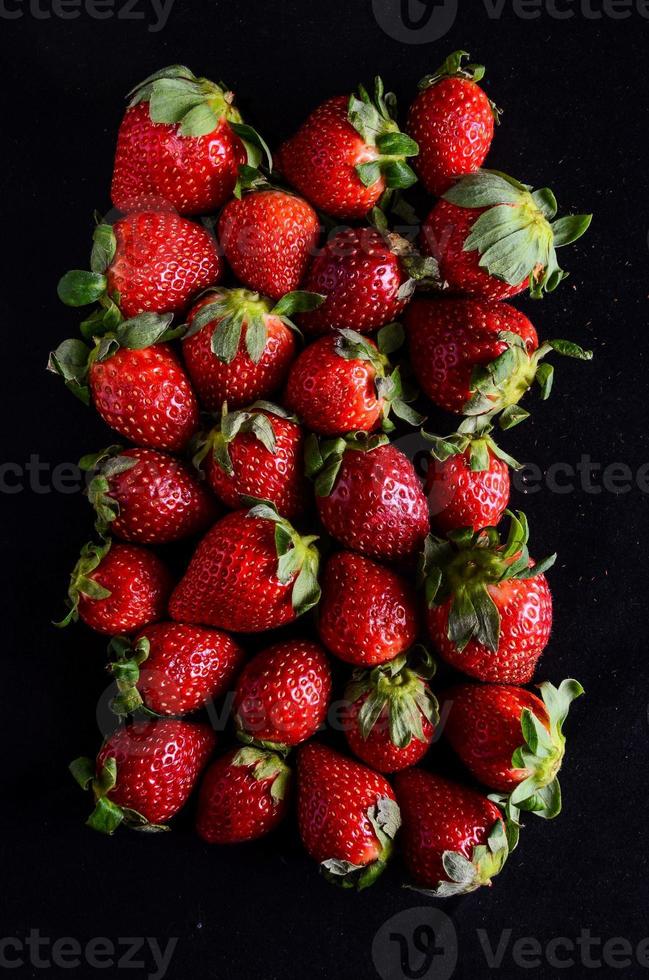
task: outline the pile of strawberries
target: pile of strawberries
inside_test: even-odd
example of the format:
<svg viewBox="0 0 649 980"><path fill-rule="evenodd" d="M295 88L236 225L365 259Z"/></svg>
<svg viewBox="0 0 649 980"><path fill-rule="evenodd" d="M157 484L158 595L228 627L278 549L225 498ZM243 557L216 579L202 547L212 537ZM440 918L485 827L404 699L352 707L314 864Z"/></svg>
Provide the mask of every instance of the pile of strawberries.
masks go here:
<svg viewBox="0 0 649 980"><path fill-rule="evenodd" d="M564 279L555 251L585 233L591 216L557 217L555 196L483 167L500 114L479 85L484 70L458 51L420 85L401 132L394 98L381 84L323 102L272 159L266 143L240 116L230 91L177 65L160 71L134 89L118 135L111 201L123 216L94 230L90 270L66 273L58 294L69 307L91 307L76 336L51 354L50 368L126 442L83 458L98 538L84 547L70 580L68 616L107 636L119 723L94 759L77 759L71 772L95 797L89 826L111 834L121 823L140 830L163 830L199 784L196 829L205 842L224 844L252 840L272 831L295 805L302 843L329 879L349 888L370 885L398 849L415 885L437 895L463 894L491 881L517 843L522 812L553 818L562 807L557 775L566 749L562 726L579 683L540 684L540 697L526 689L551 635L552 599L545 573L555 560L530 557L525 515L508 511L512 460L493 440L495 424L506 430L528 416L519 403L534 382L545 399L552 388L551 352L589 360L591 354L564 340L540 341L529 318L505 301L528 289L538 299ZM427 433L431 461L424 481L390 437L421 429L431 405L459 416L445 435ZM418 180L437 200L418 233L395 235L394 223L414 222L404 192ZM235 740L228 746L206 721L185 718L223 697L230 706ZM445 737L467 771L468 786L436 774L431 744ZM470 680L432 694L433 652ZM295 624L259 654L246 654L246 636ZM183 574L171 574L164 545L192 541ZM344 732L349 752L336 751L335 729Z"/></svg>

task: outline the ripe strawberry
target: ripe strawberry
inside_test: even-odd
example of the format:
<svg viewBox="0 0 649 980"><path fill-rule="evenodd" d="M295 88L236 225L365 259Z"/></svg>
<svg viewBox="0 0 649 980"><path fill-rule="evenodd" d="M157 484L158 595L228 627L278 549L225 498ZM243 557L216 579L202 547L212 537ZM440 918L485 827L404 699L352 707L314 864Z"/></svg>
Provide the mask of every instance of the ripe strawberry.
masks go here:
<svg viewBox="0 0 649 980"><path fill-rule="evenodd" d="M331 693L331 673L326 653L315 643L295 639L276 644L256 655L246 666L238 680L233 709L239 737L244 741L263 747L283 751L308 739L317 732L325 719Z"/></svg>
<svg viewBox="0 0 649 980"><path fill-rule="evenodd" d="M267 402L257 402L248 409L229 413L225 405L218 426L197 440L195 462L204 466L208 482L216 495L226 506L237 509L249 506L251 499L270 501L282 516L291 519L301 515L305 508L307 496L307 486L303 471L303 433L296 420L285 410Z"/></svg>
<svg viewBox="0 0 649 980"><path fill-rule="evenodd" d="M318 603L320 594L317 578L319 559L314 537L303 537L269 505L260 505L247 512L239 511L228 514L212 528L198 546L187 571L171 597L169 611L175 621L205 624L236 632L254 633L281 626L292 621Z"/></svg>
<svg viewBox="0 0 649 980"><path fill-rule="evenodd" d="M548 682L539 685L543 700L524 689L508 686L460 685L447 691L444 700L446 718L443 731L456 753L478 780L493 789L509 795L502 799L509 813L515 816L517 810L531 811L546 819L556 817L561 809L561 792L557 776L565 755L565 739L562 728L573 700L585 692L576 680L565 680L558 689Z"/></svg>
<svg viewBox="0 0 649 980"><path fill-rule="evenodd" d="M390 661L413 645L417 635L417 608L414 594L408 582L389 569L351 552L342 551L329 558L323 577L321 602L318 608L318 628L321 640L328 649L342 660L357 666L373 666Z"/></svg>
<svg viewBox="0 0 649 980"><path fill-rule="evenodd" d="M553 379L553 368L542 360L552 351L581 360L591 360L592 353L564 340L548 340L539 348L535 329L527 317L510 305L502 303L487 304L469 300L416 300L404 314L412 366L422 390L439 407L447 411L476 416L501 412L499 423L502 428L512 427L530 415L517 404L536 380L544 400L550 396Z"/></svg>
<svg viewBox="0 0 649 980"><path fill-rule="evenodd" d="M203 407L210 411L219 411L225 401L231 409L244 407L257 400L272 396L284 383L296 351L293 326L288 317L297 310L310 308L322 300L309 294L299 292L288 294L275 305L257 294L241 289L220 289L206 293L189 313L189 328L183 340L183 353L187 369L199 395Z"/></svg>
<svg viewBox="0 0 649 980"><path fill-rule="evenodd" d="M117 730L107 739L97 757L96 763L85 757L75 760L70 766L71 773L84 790L92 788L96 806L86 824L99 832L112 834L121 823L136 829L151 831L168 830L167 823L185 804L217 741L213 732L206 726L170 719L144 723L138 722Z"/></svg>
<svg viewBox="0 0 649 980"><path fill-rule="evenodd" d="M318 216L310 205L297 195L268 187L245 194L241 199L230 200L221 214L218 229L220 242L227 260L238 280L245 286L277 301L286 294L298 289L317 245L320 229Z"/></svg>
<svg viewBox="0 0 649 980"><path fill-rule="evenodd" d="M145 207L174 210L181 214L204 214L216 210L232 195L238 178L239 166L246 162L247 156L243 141L261 145L263 141L248 127L243 125L240 114L233 104L233 93L205 78L196 78L186 66L172 65L147 78L129 93L130 101L119 130L111 192L114 205L122 211L130 211Z"/></svg>
<svg viewBox="0 0 649 980"><path fill-rule="evenodd" d="M217 630L168 622L148 626L138 634L132 644L125 637L115 637L108 648L113 659L108 668L115 678L119 693L110 706L118 714L127 714L143 707L157 715L182 715L198 709L227 691L242 665L244 658L243 650L226 634Z"/></svg>
<svg viewBox="0 0 649 980"><path fill-rule="evenodd" d="M250 747L245 747L231 751L214 762L207 771L201 786L196 827L198 833L207 843L226 844L255 840L273 831L286 815L291 772L279 756Z"/></svg>
<svg viewBox="0 0 649 980"><path fill-rule="evenodd" d="M417 154L419 148L412 139L399 131L396 121L396 99L392 93L385 93L381 79L376 78L373 99L361 85L357 95L335 97L323 102L307 119L298 132L281 147L279 155L279 168L285 178L318 209L341 219L361 218L376 205L385 190L410 187L417 177L404 160Z"/></svg>
<svg viewBox="0 0 649 980"><path fill-rule="evenodd" d="M498 533L493 527L474 534L470 529L452 532L447 540L430 537L426 543L423 566L426 577L427 622L430 636L439 654L456 669L486 682L522 684L532 680L535 667L549 640L552 624L552 599L544 572L554 564L556 554L535 565L530 559L527 544L529 534L526 517L519 512L518 516L510 515L511 524L507 541L501 545Z"/></svg>
<svg viewBox="0 0 649 980"><path fill-rule="evenodd" d="M453 292L488 301L508 299L530 287L532 297L538 298L554 290L567 275L558 265L556 249L574 242L587 231L593 215L571 215L555 221L557 203L552 191L546 188L532 193L532 188L497 172L482 171L466 177L444 194L444 199L436 204L422 227L422 251L438 260L441 277Z"/></svg>
<svg viewBox="0 0 649 980"><path fill-rule="evenodd" d="M415 768L396 774L395 785L403 822L402 834L404 859L415 884L429 890L432 897L450 897L469 893L484 885L491 885L493 877L501 871L516 840L510 828L506 827L496 806L478 793L435 774Z"/></svg>
<svg viewBox="0 0 649 980"><path fill-rule="evenodd" d="M97 514L97 529L103 536L107 531L124 540L144 544L161 544L203 533L217 518L217 506L212 496L197 479L187 465L177 458L149 449L112 446L100 453L86 456L80 462L81 469L96 473L88 487L87 494Z"/></svg>
<svg viewBox="0 0 649 980"><path fill-rule="evenodd" d="M316 501L320 518L326 530L346 547L373 558L393 560L409 557L421 549L429 529L427 503L412 464L395 446L387 444L387 436L375 436L363 439L360 434L345 439L326 441L319 445L315 436L307 439L307 475L315 477Z"/></svg>
<svg viewBox="0 0 649 980"><path fill-rule="evenodd" d="M378 346L371 340L352 330L342 329L311 344L301 353L291 367L284 400L308 429L323 435L337 435L355 431L370 432L381 426L387 432L395 427L389 417L391 410L397 417L418 426L425 420L407 404L415 398L416 392L404 385L399 368L393 369L387 355L403 344L403 330L397 323L382 329L378 337Z"/></svg>
<svg viewBox="0 0 649 980"><path fill-rule="evenodd" d="M181 314L196 294L221 281L224 265L215 240L205 229L193 222L170 212L142 211L129 214L112 225L100 224L94 229L90 271L74 270L63 276L58 285L58 297L68 306L79 307L99 302L100 308L91 320L93 326L113 315L116 306L125 318L132 318L142 313Z"/></svg>
<svg viewBox="0 0 649 980"><path fill-rule="evenodd" d="M172 585L171 576L166 566L156 554L144 548L107 541L99 545L90 542L83 547L80 558L72 573L68 590L69 612L58 625L65 626L80 619L92 629L105 634L132 633L163 617Z"/></svg>
<svg viewBox="0 0 649 980"><path fill-rule="evenodd" d="M320 863L321 869L328 880L343 887L362 889L372 884L385 868L393 847L393 841L401 822L393 790L385 778L361 765L320 744L310 743L301 748L298 755L298 823L303 844L310 856Z"/></svg>
<svg viewBox="0 0 649 980"><path fill-rule="evenodd" d="M452 186L457 178L479 170L488 155L500 113L477 83L485 76L485 66L463 63L464 59L470 57L466 51L457 51L449 56L437 72L422 79L419 85L419 92L408 112L407 131L419 144L419 154L413 165L427 192L439 197Z"/></svg>
<svg viewBox="0 0 649 980"><path fill-rule="evenodd" d="M436 724L439 719L437 701L426 682L434 673L434 664L429 655L425 654L421 665L410 667L406 655L400 655L391 662L368 671L356 670L345 692L346 707L342 716L345 733L350 748L363 762L379 772L390 773L415 765L427 752L432 742Z"/></svg>

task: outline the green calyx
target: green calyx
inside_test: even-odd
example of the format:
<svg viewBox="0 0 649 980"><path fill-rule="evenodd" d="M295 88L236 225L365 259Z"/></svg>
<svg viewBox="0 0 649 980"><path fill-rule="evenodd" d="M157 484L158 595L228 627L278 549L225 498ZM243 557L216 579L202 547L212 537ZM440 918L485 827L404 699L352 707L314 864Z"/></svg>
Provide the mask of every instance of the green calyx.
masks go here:
<svg viewBox="0 0 649 980"><path fill-rule="evenodd" d="M238 767L252 767L252 777L258 781L271 781L270 790L272 798L277 804L286 798L291 778L291 770L277 753L250 746L246 746L238 751L233 759L232 764Z"/></svg>
<svg viewBox="0 0 649 980"><path fill-rule="evenodd" d="M484 472L489 471L492 457L496 457L515 470L520 470L523 466L498 446L491 436L494 427L482 417L471 417L464 420L456 432L448 436L440 436L422 431L422 436L432 444L431 454L436 461L443 463L457 455L468 455L469 466L472 472Z"/></svg>
<svg viewBox="0 0 649 980"><path fill-rule="evenodd" d="M110 708L117 715L122 717L137 712L143 712L150 717L158 717L156 713L146 708L138 688L140 677L140 667L148 658L150 654L150 642L146 637L142 637L133 645L128 638L119 636L112 639L108 648L109 656L112 658L106 669L112 674L119 692L111 701Z"/></svg>
<svg viewBox="0 0 649 980"><path fill-rule="evenodd" d="M413 185L417 179L416 174L406 162L407 158L415 156L419 153L418 143L400 131L396 118L397 109L395 93L386 93L381 79L377 76L374 83L374 91L371 97L364 86L359 86L358 93L350 96L348 110L348 119L367 145L376 148L377 156L373 160L357 165L355 169L364 186L370 187L383 177L388 189L404 189Z"/></svg>
<svg viewBox="0 0 649 980"><path fill-rule="evenodd" d="M328 881L342 888L361 891L373 884L385 869L393 851L393 843L401 824L401 816L398 804L389 797L380 797L375 804L368 809L367 815L380 846L380 853L376 860L367 865L357 865L345 860L331 859L323 861L320 866L323 874Z"/></svg>
<svg viewBox="0 0 649 980"><path fill-rule="evenodd" d="M444 195L444 199L460 207L485 209L472 227L464 246L464 252L479 251L481 266L491 275L515 287L529 278L532 298L542 298L545 292L553 292L567 275L558 265L556 249L574 242L586 232L592 221L592 215L573 215L555 220L558 208L554 194L547 187L537 191L498 171L483 170L462 179Z"/></svg>
<svg viewBox="0 0 649 980"><path fill-rule="evenodd" d="M110 596L111 592L102 586L91 577L93 572L97 569L111 548L111 541L107 540L100 544L88 543L82 548L80 557L71 574L67 602L69 609L65 617L54 625L60 628L66 627L72 622L78 622L78 607L81 594L93 600L103 600Z"/></svg>
<svg viewBox="0 0 649 980"><path fill-rule="evenodd" d="M421 719L426 719L434 726L439 720L439 706L437 700L426 683L435 674L435 664L429 653L423 648L417 648L420 663L410 666L406 655L400 655L392 661L368 671L358 670L353 673L345 692L345 700L352 704L364 697L363 703L358 715L358 724L362 739L367 740L382 715L387 715L391 742L396 748L404 749L414 740L425 742Z"/></svg>
<svg viewBox="0 0 649 980"><path fill-rule="evenodd" d="M211 351L225 364L231 364L238 351L243 331L245 326L245 350L255 365L260 361L265 349L268 335L267 320L269 316L278 317L292 329L300 333L290 318L293 314L314 310L325 301L324 295L303 291L296 291L285 295L275 305L268 299L255 292L239 288L235 289L216 288L205 292L213 298L196 312L184 334L185 338L193 336L208 324L215 323L211 339Z"/></svg>
<svg viewBox="0 0 649 980"><path fill-rule="evenodd" d="M360 333L350 329L338 329L334 345L337 354L345 360L360 360L371 364L375 372L375 387L377 399L382 400L382 428L384 432L394 431L395 426L389 417L391 413L412 425L417 426L421 425L425 419L409 405L418 395L418 390L403 379L401 367L393 368L387 356L402 347L405 335L403 327L396 322L382 327L377 336L378 348Z"/></svg>
<svg viewBox="0 0 649 980"><path fill-rule="evenodd" d="M463 63L471 57L467 51L459 50L449 55L443 64L436 72L421 79L418 87L420 91L426 90L445 79L457 78L478 83L483 79L486 73L485 66L471 63ZM499 123L502 112L490 99L490 103L496 122Z"/></svg>
<svg viewBox="0 0 649 980"><path fill-rule="evenodd" d="M120 510L119 503L110 493L110 482L114 477L130 470L138 464L138 459L120 455L122 447L118 445L113 445L98 453L86 455L79 462L80 469L85 472L91 472L95 474L87 487L86 494L97 515L95 527L98 533L105 538L107 534L111 523L119 516Z"/></svg>
<svg viewBox="0 0 649 980"><path fill-rule="evenodd" d="M381 446L388 444L389 440L385 434L369 434L362 431L345 436L327 440L320 440L312 433L305 441L305 468L307 477L314 482L316 495L320 497L329 496L333 489L346 452L371 452Z"/></svg>
<svg viewBox="0 0 649 980"><path fill-rule="evenodd" d="M101 833L112 835L121 824L140 831L156 832L170 830L167 826L150 823L143 815L132 809L119 806L109 799L109 794L117 784L117 764L115 758L108 758L99 774L95 773L95 765L92 760L86 757L80 757L72 762L69 767L70 772L82 789L92 790L95 801L95 808L86 822L87 826Z"/></svg>
<svg viewBox="0 0 649 980"><path fill-rule="evenodd" d="M490 886L493 879L503 868L511 851L515 849L518 838L517 830L499 819L492 827L485 844L474 846L470 860L459 852L445 851L442 858L444 870L449 880L440 882L435 888L427 890L420 889L416 890L431 897L441 898L454 897L470 893L483 886Z"/></svg>
<svg viewBox="0 0 649 980"><path fill-rule="evenodd" d="M434 257L422 255L408 239L391 230L385 213L379 205L371 210L368 221L381 234L387 246L399 259L401 267L409 277L399 288L397 298L401 301L410 300L416 289L439 292L445 287L440 274L439 264ZM391 212L399 217L399 211L409 206L404 201L397 198L392 204ZM417 225L421 222L411 209L404 218L408 224ZM388 192L391 200L394 192Z"/></svg>
<svg viewBox="0 0 649 980"><path fill-rule="evenodd" d="M149 103L149 116L154 123L169 124L179 124L178 135L185 137L198 137L212 133L223 119L235 123L241 123L241 115L234 106L234 94L223 85L215 83L206 78L195 76L186 66L172 65L157 72L145 79L128 94L130 108L145 101Z"/></svg>
<svg viewBox="0 0 649 980"><path fill-rule="evenodd" d="M528 549L529 529L525 514L506 511L511 523L506 541L502 544L496 528L487 528L475 533L469 528L450 532L446 539L430 536L426 541L420 571L428 607L450 603L447 632L448 640L461 653L472 639L493 652L498 651L500 636L500 613L488 589L512 579L531 579L547 571L556 561L556 553L532 566Z"/></svg>
<svg viewBox="0 0 649 980"><path fill-rule="evenodd" d="M544 362L544 358L552 352L588 362L593 356L592 351L587 351L569 341L557 339L547 341L535 351L530 353L522 337L517 334L505 331L497 338L507 345L505 350L491 362L476 366L473 371L470 385L471 397L463 407L463 413L468 416L494 416L500 413L498 420L501 429L509 429L528 418L530 413L517 404L536 381L543 401L549 398L553 387L554 371L552 366Z"/></svg>
<svg viewBox="0 0 649 980"><path fill-rule="evenodd" d="M227 404L224 404L219 423L208 433L198 437L194 447L193 460L198 469L206 457L211 453L214 460L227 476L232 476L234 471L229 449L230 445L240 435L246 433L253 435L273 456L277 453L276 436L272 419L269 415L289 420L295 420L295 416L281 407L269 402L257 401L247 409L228 413Z"/></svg>
<svg viewBox="0 0 649 980"><path fill-rule="evenodd" d="M315 544L318 536L301 536L287 520L279 515L272 504L266 502L254 506L248 513L248 517L271 521L275 526L275 543L278 560L277 571L277 579L284 585L292 584L292 606L297 616L303 615L320 601L321 591L318 580L320 554Z"/></svg>

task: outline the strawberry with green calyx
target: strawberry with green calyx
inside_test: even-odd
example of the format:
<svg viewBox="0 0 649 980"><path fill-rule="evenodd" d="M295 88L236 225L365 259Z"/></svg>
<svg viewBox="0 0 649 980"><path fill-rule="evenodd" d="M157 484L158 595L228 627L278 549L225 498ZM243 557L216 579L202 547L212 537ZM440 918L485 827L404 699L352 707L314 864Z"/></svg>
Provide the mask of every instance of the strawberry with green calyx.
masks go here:
<svg viewBox="0 0 649 980"><path fill-rule="evenodd" d="M283 517L293 519L305 511L307 496L307 485L303 471L303 434L296 418L283 408L268 402L258 401L248 408L232 412L224 405L219 422L211 431L198 437L194 446L194 463L205 470L207 481L218 498L227 506L233 508L249 507L251 499L269 501Z"/></svg>
<svg viewBox="0 0 649 980"><path fill-rule="evenodd" d="M298 821L301 838L308 853L318 862L326 879L342 887L361 890L373 884L384 870L392 853L394 840L401 824L401 818L392 788L384 777L322 745L312 742L302 747L298 754Z"/></svg>
<svg viewBox="0 0 649 980"><path fill-rule="evenodd" d="M368 671L356 670L345 690L346 709L343 715L344 730L350 749L365 763L379 772L390 773L415 765L426 753L430 747L439 718L438 703L427 683L435 672L435 663L425 649L421 648L420 663L415 663L405 655L400 655L392 661Z"/></svg>
<svg viewBox="0 0 649 980"><path fill-rule="evenodd" d="M215 761L206 772L200 791L196 829L202 839L211 844L229 844L255 840L269 833L277 827L287 813L292 772L279 755L252 747L243 747L232 751Z"/></svg>
<svg viewBox="0 0 649 980"><path fill-rule="evenodd" d="M544 573L555 563L555 554L536 564L531 560L527 546L529 531L526 516L509 512L510 524L507 540L502 544L497 529L490 527L475 533L469 528L451 532L446 539L431 536L427 539L421 565L428 611L426 623L436 651L456 669L487 682L521 684L531 681L536 664L549 640L552 624L552 599Z"/></svg>
<svg viewBox="0 0 649 980"><path fill-rule="evenodd" d="M360 85L357 95L335 97L324 102L311 114L297 133L282 146L279 155L279 168L285 178L317 208L330 215L344 220L363 217L375 206L386 190L411 187L416 181L416 176L405 160L418 152L417 143L400 131L396 120L396 99L393 93L385 93L381 79L376 77L372 96Z"/></svg>
<svg viewBox="0 0 649 980"><path fill-rule="evenodd" d="M447 707L444 734L462 761L479 781L502 794L489 798L503 805L508 816L518 822L520 810L535 813L545 819L555 818L561 811L561 792L557 776L565 754L565 738L562 729L573 701L584 693L582 686L575 680L564 680L558 689L548 681L539 685L542 699L522 688L497 685L460 685L445 692L444 702Z"/></svg>
<svg viewBox="0 0 649 980"><path fill-rule="evenodd" d="M380 426L385 431L392 431L395 427L390 417L390 413L412 425L420 425L425 419L408 404L416 398L418 392L403 380L400 367L393 367L387 355L400 348L404 338L403 328L396 323L380 329L376 342L352 330L340 329L335 334L323 337L306 347L291 367L284 399L308 429L321 435L333 436L356 431L371 432Z"/></svg>
<svg viewBox="0 0 649 980"><path fill-rule="evenodd" d="M556 220L558 206L554 194L547 188L537 191L500 172L485 170L465 177L444 194L444 199L433 208L422 229L422 249L438 260L441 276L453 292L485 300L503 300L529 289L533 298L542 298L545 293L554 291L567 275L559 266L555 249L574 243L586 232L592 220L592 215L572 215Z"/></svg>
<svg viewBox="0 0 649 980"><path fill-rule="evenodd" d="M206 726L168 719L154 722L136 723L118 729L106 740L95 761L85 757L76 759L68 768L83 790L92 790L96 806L86 824L93 829L111 835L122 824L132 829L151 832L169 830L167 823L185 804L213 750L216 740L214 733Z"/></svg>

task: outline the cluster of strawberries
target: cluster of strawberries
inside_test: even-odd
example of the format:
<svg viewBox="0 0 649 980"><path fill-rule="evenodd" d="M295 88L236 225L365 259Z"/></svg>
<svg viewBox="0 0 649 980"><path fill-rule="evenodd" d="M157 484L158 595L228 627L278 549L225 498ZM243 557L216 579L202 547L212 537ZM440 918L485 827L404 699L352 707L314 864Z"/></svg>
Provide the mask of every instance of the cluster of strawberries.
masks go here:
<svg viewBox="0 0 649 980"><path fill-rule="evenodd" d="M78 619L110 639L110 668L118 690L111 706L122 721L93 761L80 758L70 767L81 785L95 793L90 826L110 834L122 823L140 829L166 829L205 771L198 800L197 832L207 841L221 844L255 839L277 827L295 796L303 845L333 882L361 889L377 878L398 840L414 884L440 895L463 894L491 881L517 842L522 811L554 817L562 806L557 775L566 749L562 727L579 683L541 684L541 698L525 689L550 636L553 603L544 573L555 559L532 560L525 517L508 511L511 459L492 440L496 421L505 430L527 416L519 401L535 381L546 399L553 371L544 358L553 351L585 359L592 355L563 340L540 342L529 319L504 301L528 288L538 298L561 283L556 250L584 234L591 216L557 217L555 196L483 167L499 112L478 85L484 70L458 51L422 83L401 132L394 99L377 78L374 90L327 100L273 158L261 137L241 119L230 91L177 65L154 74L133 91L119 133L112 188L113 203L124 216L95 227L90 271L70 271L59 283L59 297L71 307L93 306L76 337L51 354L50 367L131 446L113 446L84 460L99 539L85 546L70 581L68 621ZM387 433L421 427L415 383L435 407L464 416L457 433L429 438L432 460L425 483ZM330 655L352 666L339 717L353 758L311 739L328 720L333 691ZM490 796L417 766L439 733ZM217 738L209 724L183 718L228 693L239 744L210 762ZM418 179L437 200L416 242L389 229L411 210L402 193ZM253 657L245 657L245 636L289 625L312 610L317 634L291 634ZM423 632L442 660L480 683L458 683L437 701L429 685L435 664L418 640ZM179 582L152 547L201 536ZM322 221L354 222L323 236ZM495 528L507 512L507 536ZM295 789L291 752L297 746Z"/></svg>

